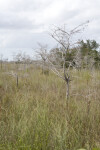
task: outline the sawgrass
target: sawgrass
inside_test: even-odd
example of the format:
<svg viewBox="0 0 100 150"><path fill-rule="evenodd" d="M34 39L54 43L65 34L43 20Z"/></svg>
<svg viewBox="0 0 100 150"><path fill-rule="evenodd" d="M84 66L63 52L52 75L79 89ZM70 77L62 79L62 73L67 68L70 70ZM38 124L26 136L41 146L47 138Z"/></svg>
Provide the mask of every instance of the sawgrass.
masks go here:
<svg viewBox="0 0 100 150"><path fill-rule="evenodd" d="M26 71L18 71L19 77L19 84L17 88L16 83L16 78L7 74L6 70L2 70L0 74L0 150L77 150L82 148L88 150L96 150L100 148L100 71L96 70L92 71L85 70L77 71L71 71L72 80L70 83L70 90L69 107L66 106L66 100L65 95L66 87L65 83L51 72L47 75L43 75L40 69L31 66L31 68ZM8 66L8 72L12 70L13 63ZM14 71L18 72L16 69Z"/></svg>

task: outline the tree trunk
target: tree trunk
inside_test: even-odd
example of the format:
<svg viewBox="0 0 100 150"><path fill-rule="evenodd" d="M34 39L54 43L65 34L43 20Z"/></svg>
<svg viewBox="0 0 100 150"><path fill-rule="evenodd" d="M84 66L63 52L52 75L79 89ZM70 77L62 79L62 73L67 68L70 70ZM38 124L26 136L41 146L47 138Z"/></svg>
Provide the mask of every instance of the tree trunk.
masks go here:
<svg viewBox="0 0 100 150"><path fill-rule="evenodd" d="M70 76L68 76L68 73L66 79L65 77L66 81L65 79L66 83L66 103L67 109L69 112L69 86L70 80Z"/></svg>
<svg viewBox="0 0 100 150"><path fill-rule="evenodd" d="M66 83L66 99L69 99L69 79Z"/></svg>
<svg viewBox="0 0 100 150"><path fill-rule="evenodd" d="M18 88L18 74L16 77L16 82Z"/></svg>

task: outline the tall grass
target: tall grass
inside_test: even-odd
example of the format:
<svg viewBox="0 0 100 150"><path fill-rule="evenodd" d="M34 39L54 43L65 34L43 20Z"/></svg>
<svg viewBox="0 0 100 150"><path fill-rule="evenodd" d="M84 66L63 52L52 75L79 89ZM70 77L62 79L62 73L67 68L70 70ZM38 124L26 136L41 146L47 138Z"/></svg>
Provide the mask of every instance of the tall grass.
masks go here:
<svg viewBox="0 0 100 150"><path fill-rule="evenodd" d="M27 76L25 76L25 71L20 71L19 82L19 86L17 87L15 78L6 74L4 70L0 73L0 150L77 150L81 148L88 150L95 150L100 147L100 71L95 71L91 72L86 70L78 71L72 71L72 80L70 84L70 90L69 107L67 110L65 95L65 85L63 81L54 75L55 74L50 73L49 76L41 74L41 69L32 68L27 70ZM9 67L9 71L12 69Z"/></svg>

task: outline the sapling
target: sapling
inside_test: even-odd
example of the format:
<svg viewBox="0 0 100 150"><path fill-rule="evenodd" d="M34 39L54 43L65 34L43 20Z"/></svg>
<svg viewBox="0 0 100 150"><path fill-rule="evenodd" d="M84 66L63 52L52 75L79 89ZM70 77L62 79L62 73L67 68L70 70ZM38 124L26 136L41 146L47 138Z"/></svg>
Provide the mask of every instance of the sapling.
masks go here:
<svg viewBox="0 0 100 150"><path fill-rule="evenodd" d="M65 25L64 28L55 26L54 27L52 30L52 33L51 31L50 36L58 42L58 45L59 43L61 47L61 51L62 55L61 60L63 68L62 74L60 70L59 71L53 62L52 62L50 57L48 57L48 61L51 66L52 66L51 70L58 76L65 81L66 85L66 98L68 101L69 97L69 88L71 79L69 78L71 77L70 70L71 67L74 67L73 62L73 60L70 61L66 60L68 54L70 54L70 50L71 51L73 47L78 46L79 42L79 40L77 40L77 41L73 39L74 35L75 35L81 32L87 24L89 22L84 22L86 23L81 24L78 26L69 31L68 32L65 28Z"/></svg>

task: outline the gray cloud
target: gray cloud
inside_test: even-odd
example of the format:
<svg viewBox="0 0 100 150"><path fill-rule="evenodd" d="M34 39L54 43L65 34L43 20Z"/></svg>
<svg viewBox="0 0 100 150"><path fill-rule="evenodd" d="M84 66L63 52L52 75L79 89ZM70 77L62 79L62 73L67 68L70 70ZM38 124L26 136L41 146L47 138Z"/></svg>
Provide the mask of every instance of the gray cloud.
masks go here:
<svg viewBox="0 0 100 150"><path fill-rule="evenodd" d="M28 29L26 28L31 29L34 27L32 23L28 18L20 16L20 14L13 13L15 14L11 13L5 14L6 13L1 13L0 16L0 29L4 29L2 28L7 29L11 29L9 30L18 29Z"/></svg>
<svg viewBox="0 0 100 150"><path fill-rule="evenodd" d="M86 39L88 38L92 39L96 39L99 43L100 41L99 35L100 31L100 28L99 23L100 25L100 20L99 16L100 12L99 5L100 7L100 1L98 0L83 0L85 1L79 0L53 0L55 1L49 0L0 0L0 46L1 48L32 48L36 48L37 46L37 42L41 42L49 44L49 46L54 46L55 44L54 40L53 40L48 36L47 32L52 24L55 24L59 26L65 24L67 24L68 29L70 29L88 20L90 20L90 22L88 26L84 32L82 38ZM8 53L10 53L10 49L8 51ZM0 51L1 54L3 52L1 51Z"/></svg>

